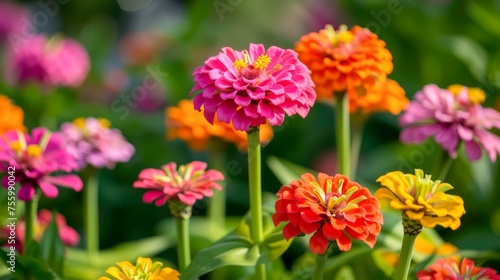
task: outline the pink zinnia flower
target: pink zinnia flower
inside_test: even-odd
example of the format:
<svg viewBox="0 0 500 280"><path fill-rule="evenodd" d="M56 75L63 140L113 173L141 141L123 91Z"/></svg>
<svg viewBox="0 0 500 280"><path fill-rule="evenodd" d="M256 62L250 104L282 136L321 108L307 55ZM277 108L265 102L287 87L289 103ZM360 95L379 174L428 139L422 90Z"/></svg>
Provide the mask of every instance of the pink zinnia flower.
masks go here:
<svg viewBox="0 0 500 280"><path fill-rule="evenodd" d="M203 66L196 68L193 73L195 84L191 93L202 91L194 99L195 109L200 110L203 105L205 118L213 124L215 113L221 122L232 123L237 130L245 131L252 127L256 127L267 122L273 126L280 126L283 122L285 113L289 116L298 114L304 118L308 113L316 98L314 87L308 68L297 59L297 53L289 49L285 50L274 46L266 50L262 44L250 44L249 50L236 51L228 47L223 48L219 54L208 59Z"/></svg>
<svg viewBox="0 0 500 280"><path fill-rule="evenodd" d="M21 36L22 29L23 25L29 23L28 16L30 15L28 10L22 6L16 4L8 1L0 1L0 42L4 41L8 42L11 35L13 40L17 36Z"/></svg>
<svg viewBox="0 0 500 280"><path fill-rule="evenodd" d="M77 118L72 123L68 122L61 125L61 132L67 141L67 151L74 156L78 163L78 169L84 168L87 164L97 168L102 168L106 167L110 169L114 167L117 162L128 162L135 151L133 146L125 140L119 129L110 129L110 123L108 120L101 118L98 119L90 117L91 118Z"/></svg>
<svg viewBox="0 0 500 280"><path fill-rule="evenodd" d="M161 169L155 169L149 168L140 172L138 180L134 184L135 188L151 189L144 194L143 199L144 203L150 203L154 201L157 206L163 205L166 201L171 199L180 201L186 205L193 205L196 201L213 195L213 189L222 190L222 188L216 181L224 179L223 173L213 169L205 171L207 167L206 163L198 161L194 161L186 165L182 165L177 169L176 163L173 162L163 165Z"/></svg>
<svg viewBox="0 0 500 280"><path fill-rule="evenodd" d="M57 197L58 193L56 185L73 189L79 192L83 186L81 179L77 175L71 174L52 176L51 174L55 172L71 172L77 168L77 164L75 160L66 150L64 138L59 133L52 133L45 128L34 128L31 135L18 131L9 131L0 137L0 172L4 173L2 180L2 185L7 189L8 183L9 172L14 171L15 182L21 186L18 192L19 199L26 201L30 201L34 195L36 188L40 188L45 196L49 198Z"/></svg>
<svg viewBox="0 0 500 280"><path fill-rule="evenodd" d="M406 111L400 118L399 122L403 129L400 136L401 141L405 143L420 143L431 137L447 151L451 157L456 158L458 145L464 142L466 155L471 160L478 160L482 153L481 147L485 150L492 161L496 161L497 153L500 153L500 137L488 131L495 127L500 129L500 113L490 108L483 108L480 103L484 101L485 95L482 90L458 85L451 86L446 90L432 84L426 86L416 94Z"/></svg>
<svg viewBox="0 0 500 280"><path fill-rule="evenodd" d="M33 81L50 88L56 86L78 87L83 83L90 69L90 63L88 55L85 49L76 40L56 37L49 39L41 34L24 40L12 46L7 56L6 70L11 76L7 79L18 85Z"/></svg>
<svg viewBox="0 0 500 280"><path fill-rule="evenodd" d="M452 280L472 279L477 280L500 280L500 275L498 275L496 271L490 268L484 268L476 266L473 261L466 258L464 258L460 264L456 258L450 257L448 258L438 259L434 264L430 265L427 269L419 271L416 276L417 276L418 280L439 280L443 279Z"/></svg>
<svg viewBox="0 0 500 280"><path fill-rule="evenodd" d="M59 235L63 244L67 246L73 247L77 246L80 240L80 237L76 231L71 227L67 225L65 217L61 214L57 213L56 217L56 221L58 229ZM39 242L41 239L45 231L49 226L53 216L51 211L46 209L42 209L38 212L37 221L35 227L35 240ZM16 224L15 233L15 247L19 252L23 253L23 246L25 235L25 220L21 220ZM2 234L6 235L6 237L10 235L10 228L4 226Z"/></svg>

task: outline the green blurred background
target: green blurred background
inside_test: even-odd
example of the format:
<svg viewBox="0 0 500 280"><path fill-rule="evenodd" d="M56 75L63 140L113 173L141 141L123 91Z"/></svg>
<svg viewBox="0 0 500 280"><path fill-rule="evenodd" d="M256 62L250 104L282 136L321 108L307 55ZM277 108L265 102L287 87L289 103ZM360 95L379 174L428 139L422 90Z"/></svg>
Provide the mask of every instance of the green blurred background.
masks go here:
<svg viewBox="0 0 500 280"><path fill-rule="evenodd" d="M163 225L171 218L167 207L160 208L142 203L142 191L131 187L140 170L173 161L182 164L196 159L210 161L210 154L190 151L185 142L165 140L164 109L190 97L189 92L193 85L191 72L226 45L243 50L250 43L263 43L266 47L274 45L290 49L301 36L330 24L337 28L339 24L358 25L369 28L385 41L393 56L394 70L390 77L400 83L410 98L426 84L433 83L443 87L458 83L468 86L482 88L487 94L486 106L495 106L499 95L500 81L500 2L492 0L477 1L429 0L418 1L404 0L379 1L357 0L332 1L322 0L230 0L200 1L134 0L38 1L18 1L34 12L44 11L42 3L56 3L58 9L38 31L49 35L60 33L76 39L86 47L91 59L91 73L80 89L59 89L50 94L41 93L33 86L15 88L0 80L0 92L6 94L24 109L26 127L32 128L39 125L41 113L49 117L54 128L81 116L106 117L135 146L136 152L130 162L118 164L114 170L102 170L100 188L100 226L101 248L106 249L118 244L151 236L174 229ZM452 192L464 198L466 211L460 228L456 231L437 229L445 240L463 249L485 249L500 250L500 165L490 163L484 154L481 162L470 164L462 154L452 167L447 179L455 188ZM286 120L284 125L275 129L275 138L263 150L263 160L273 156L313 169L331 173L335 171L334 111L330 106L317 103L307 118L293 117ZM399 128L396 117L389 114L375 114L365 128L357 179L373 190L377 188L375 178L397 168L408 173L414 168L429 170L439 149L432 141L425 146L405 146L398 142ZM226 157L228 212L233 216L242 216L248 209L246 154L228 146ZM69 225L82 234L82 195L68 190L61 190L58 199L42 199L39 207L58 210L66 216ZM126 99L133 97L144 78L153 73L158 75L159 90L151 94L155 96L149 104L141 105ZM265 191L274 194L282 185L264 162L263 167L263 184ZM195 215L203 216L208 202L202 201L195 206ZM160 257L172 259L172 248L161 253ZM490 266L500 269L500 262L489 262ZM292 251L285 253L285 259L293 259Z"/></svg>

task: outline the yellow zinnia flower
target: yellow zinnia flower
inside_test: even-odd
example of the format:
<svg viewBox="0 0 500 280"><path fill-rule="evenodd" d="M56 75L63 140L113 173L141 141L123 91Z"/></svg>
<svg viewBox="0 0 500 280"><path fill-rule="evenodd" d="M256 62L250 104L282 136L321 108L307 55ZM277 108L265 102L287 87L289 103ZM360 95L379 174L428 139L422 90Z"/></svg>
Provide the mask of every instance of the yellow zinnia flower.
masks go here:
<svg viewBox="0 0 500 280"><path fill-rule="evenodd" d="M105 277L101 277L97 280L134 280L138 279L145 280L178 280L179 272L173 269L168 267L162 268L163 264L160 262L154 262L154 264L150 258L145 258L139 257L137 261L135 266L128 261L118 262L117 266L113 266L109 267L106 271L113 278Z"/></svg>
<svg viewBox="0 0 500 280"><path fill-rule="evenodd" d="M432 181L430 175L425 175L422 170L416 169L414 174L404 174L399 171L390 172L376 179L384 188L378 189L375 195L380 199L389 199L391 207L397 210L401 210L403 214L403 224L405 228L405 233L413 235L417 235L423 227L433 228L438 225L455 230L460 226L460 218L465 212L462 198L458 196L445 194L445 192L453 188L450 184L439 181L440 180Z"/></svg>

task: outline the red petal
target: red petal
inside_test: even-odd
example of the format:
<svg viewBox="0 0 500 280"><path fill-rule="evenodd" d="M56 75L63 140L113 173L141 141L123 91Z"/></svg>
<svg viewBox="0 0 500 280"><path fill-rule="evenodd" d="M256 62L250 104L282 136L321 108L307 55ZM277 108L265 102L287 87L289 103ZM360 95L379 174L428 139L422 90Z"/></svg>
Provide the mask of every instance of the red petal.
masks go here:
<svg viewBox="0 0 500 280"><path fill-rule="evenodd" d="M321 220L321 219L317 214L310 210L304 210L303 212L302 210L301 216L304 222L305 221L307 223L313 223Z"/></svg>
<svg viewBox="0 0 500 280"><path fill-rule="evenodd" d="M307 223L303 221L300 224L300 228L303 233L308 234L309 234L315 231L320 227L320 223Z"/></svg>
<svg viewBox="0 0 500 280"><path fill-rule="evenodd" d="M323 225L323 233L326 237L327 238L331 240L336 240L342 233L342 231L334 228L331 224L327 223Z"/></svg>
<svg viewBox="0 0 500 280"><path fill-rule="evenodd" d="M283 229L283 236L284 236L286 240L288 240L302 233L299 228L289 223Z"/></svg>
<svg viewBox="0 0 500 280"><path fill-rule="evenodd" d="M326 252L328 245L328 241L324 235L323 236L322 230L318 230L310 239L309 244L310 249L313 254L323 254Z"/></svg>
<svg viewBox="0 0 500 280"><path fill-rule="evenodd" d="M284 221L288 221L288 214L284 213L274 213L272 217L274 225L275 226L276 226L280 223Z"/></svg>
<svg viewBox="0 0 500 280"><path fill-rule="evenodd" d="M348 235L343 234L336 239L338 247L342 251L346 251L350 250L352 243L351 239L347 236Z"/></svg>

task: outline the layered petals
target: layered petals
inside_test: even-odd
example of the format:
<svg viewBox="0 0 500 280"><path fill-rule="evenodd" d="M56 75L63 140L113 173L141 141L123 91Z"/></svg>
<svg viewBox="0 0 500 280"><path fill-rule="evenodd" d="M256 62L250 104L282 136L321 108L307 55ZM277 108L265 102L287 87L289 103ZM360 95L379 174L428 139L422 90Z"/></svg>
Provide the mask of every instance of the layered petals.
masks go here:
<svg viewBox="0 0 500 280"><path fill-rule="evenodd" d="M222 122L233 125L236 130L246 131L251 127L257 127L268 122L272 126L280 126L283 122L285 113L289 116L299 114L302 118L308 114L310 107L314 104L316 97L309 69L297 59L297 53L292 50L286 50L273 46L266 50L262 44L250 44L249 50L237 51L228 47L224 48L217 56L210 57L203 65L195 69L193 73L195 85L190 93L198 93L194 99L194 108L199 111L203 108L205 117L210 124L214 123L215 115Z"/></svg>
<svg viewBox="0 0 500 280"><path fill-rule="evenodd" d="M500 275L496 271L490 268L477 267L471 259L463 258L461 262L455 258L451 257L448 258L443 258L438 260L427 268L418 272L416 276L418 280L439 280L443 279L456 280L468 279L483 280L500 280Z"/></svg>
<svg viewBox="0 0 500 280"><path fill-rule="evenodd" d="M116 266L112 266L106 269L106 273L112 277L101 277L97 280L134 280L138 279L145 280L178 280L180 273L174 269L167 267L163 267L163 263L159 262L154 262L149 258L138 257L135 265L127 261L117 262Z"/></svg>
<svg viewBox="0 0 500 280"><path fill-rule="evenodd" d="M404 114L400 117L399 122L403 129L400 136L401 141L408 144L421 143L432 136L438 144L454 159L457 155L457 150L460 144L464 143L466 156L472 161L480 160L483 148L494 163L500 152L500 137L489 131L494 128L500 128L500 113L490 108L482 108L481 103L486 98L483 90L457 85L451 86L447 89L442 89L435 85L426 85L421 91L415 94L414 99L410 104Z"/></svg>
<svg viewBox="0 0 500 280"><path fill-rule="evenodd" d="M117 162L125 162L129 161L135 151L134 147L124 138L120 130L110 128L110 122L103 118L90 118L78 118L71 122L64 123L61 127L61 133L64 137L67 143L67 149L75 158L79 165L78 169L82 169L88 165L98 168L106 168L110 169L114 168Z"/></svg>
<svg viewBox="0 0 500 280"><path fill-rule="evenodd" d="M64 138L60 133L52 133L45 128L34 128L31 135L18 130L7 131L0 139L0 171L4 174L2 178L2 186L7 188L8 186L6 178L11 174L15 174L15 180L20 186L18 197L24 201L30 201L36 192L36 188L40 188L45 196L49 198L57 197L58 191L56 186L60 186L70 188L76 191L80 191L83 186L81 179L75 175L59 175L55 176L51 173L62 172L70 172L77 169L78 165L74 157L68 152Z"/></svg>
<svg viewBox="0 0 500 280"><path fill-rule="evenodd" d="M390 172L380 177L376 180L385 188L379 188L374 195L383 201L388 201L390 206L397 210L401 210L406 217L424 227L433 228L438 225L455 230L460 226L460 218L465 212L463 199L461 197L447 194L445 192L453 188L450 184L441 182L440 180L432 181L429 175L424 175L422 170L416 169L414 174L404 174L399 171Z"/></svg>
<svg viewBox="0 0 500 280"><path fill-rule="evenodd" d="M216 182L225 178L222 173L214 169L206 170L207 164L200 161L194 161L185 165L181 165L177 170L177 165L173 162L163 165L161 169L156 169L148 168L140 172L139 177L134 183L134 188L141 188L150 190L144 194L143 199L144 203L151 203L155 201L157 206L161 206L168 200L179 201L186 205L193 205L196 201L213 195L213 189L222 190L222 187Z"/></svg>
<svg viewBox="0 0 500 280"><path fill-rule="evenodd" d="M312 32L302 37L296 44L295 49L299 55L299 59L312 71L312 78L316 86L316 91L319 99L333 100L333 92L348 92L350 98L354 98L356 94L355 89L361 87L365 89L370 89L380 82L385 82L387 75L393 71L392 57L391 53L386 49L386 44L375 34L366 28L355 26L348 30L347 26L341 25L338 30L334 30L330 24L318 32Z"/></svg>
<svg viewBox="0 0 500 280"><path fill-rule="evenodd" d="M276 212L273 216L275 226L282 222L286 222L283 232L284 237L288 240L300 234L312 234L309 243L311 252L317 254L325 254L329 241L335 241L342 252L349 250L352 244L351 238L364 241L372 248L375 244L376 238L380 232L383 219L377 199L371 195L368 189L361 187L358 183L351 181L345 176L341 175L329 176L320 172L317 179L310 173L302 174L302 179L291 182L290 185L284 186L277 193L278 199L275 204Z"/></svg>

